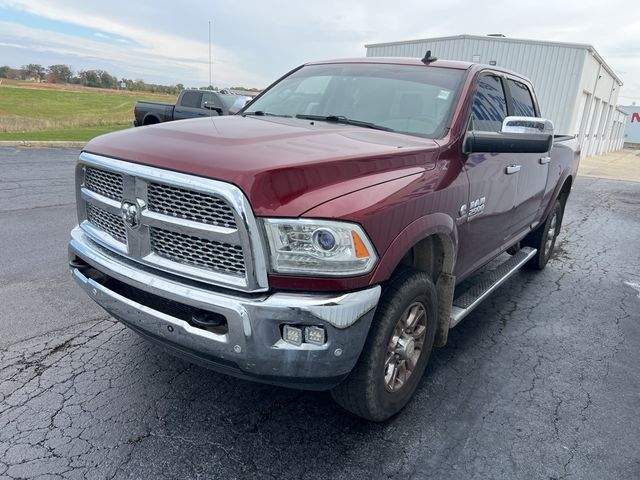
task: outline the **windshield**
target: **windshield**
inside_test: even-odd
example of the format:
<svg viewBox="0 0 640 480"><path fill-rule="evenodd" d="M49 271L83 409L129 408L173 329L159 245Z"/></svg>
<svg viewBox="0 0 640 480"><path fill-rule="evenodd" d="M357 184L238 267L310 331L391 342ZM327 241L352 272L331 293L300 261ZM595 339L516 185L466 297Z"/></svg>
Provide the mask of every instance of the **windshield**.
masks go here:
<svg viewBox="0 0 640 480"><path fill-rule="evenodd" d="M369 64L327 64L302 67L276 84L250 105L242 114L267 115L308 118L316 120L365 122L370 127L432 138L440 136L446 126L452 106L456 97L456 91L465 72L458 70L407 65Z"/></svg>

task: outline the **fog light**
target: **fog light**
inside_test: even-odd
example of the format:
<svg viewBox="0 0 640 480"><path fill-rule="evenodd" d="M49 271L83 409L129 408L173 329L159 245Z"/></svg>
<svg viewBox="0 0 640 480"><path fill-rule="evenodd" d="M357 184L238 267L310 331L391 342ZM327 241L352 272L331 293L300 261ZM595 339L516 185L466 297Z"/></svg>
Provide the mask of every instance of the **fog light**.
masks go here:
<svg viewBox="0 0 640 480"><path fill-rule="evenodd" d="M302 344L302 329L288 325L284 325L283 330L283 340L289 343L299 346Z"/></svg>
<svg viewBox="0 0 640 480"><path fill-rule="evenodd" d="M315 326L306 326L304 329L304 334L305 342L318 345L322 345L326 342L326 337L324 328Z"/></svg>

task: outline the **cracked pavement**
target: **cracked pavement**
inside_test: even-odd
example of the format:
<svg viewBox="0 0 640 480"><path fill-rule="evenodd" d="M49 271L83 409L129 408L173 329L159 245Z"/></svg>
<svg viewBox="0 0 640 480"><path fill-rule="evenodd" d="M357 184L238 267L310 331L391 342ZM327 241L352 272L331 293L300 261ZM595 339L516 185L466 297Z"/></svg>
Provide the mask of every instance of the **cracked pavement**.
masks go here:
<svg viewBox="0 0 640 480"><path fill-rule="evenodd" d="M77 151L61 149L34 150L0 149L0 444L0 479L37 478L180 478L369 479L373 478L640 479L640 286L640 184L591 178L577 178L569 203L555 258L542 273L519 272L451 332L447 348L437 349L413 401L400 415L383 424L370 424L344 412L324 393L297 391L250 383L216 374L158 351L94 306L70 280L66 265L66 241L75 216L72 170Z"/></svg>

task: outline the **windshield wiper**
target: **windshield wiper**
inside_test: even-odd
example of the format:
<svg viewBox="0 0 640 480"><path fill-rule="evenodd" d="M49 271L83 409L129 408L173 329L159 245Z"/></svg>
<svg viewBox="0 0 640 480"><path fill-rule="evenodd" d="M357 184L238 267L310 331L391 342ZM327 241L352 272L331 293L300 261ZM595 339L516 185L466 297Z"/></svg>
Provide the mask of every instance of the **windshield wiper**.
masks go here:
<svg viewBox="0 0 640 480"><path fill-rule="evenodd" d="M299 114L294 117L301 119L324 121L343 124L358 126L380 130L387 131L394 131L393 129L379 125L369 122L359 120L351 119L341 115L329 115L325 116L319 115L315 115Z"/></svg>
<svg viewBox="0 0 640 480"><path fill-rule="evenodd" d="M260 110L249 112L245 112L241 115L244 116L250 115L257 116L267 116L280 117L291 118L291 115L278 114L267 112Z"/></svg>

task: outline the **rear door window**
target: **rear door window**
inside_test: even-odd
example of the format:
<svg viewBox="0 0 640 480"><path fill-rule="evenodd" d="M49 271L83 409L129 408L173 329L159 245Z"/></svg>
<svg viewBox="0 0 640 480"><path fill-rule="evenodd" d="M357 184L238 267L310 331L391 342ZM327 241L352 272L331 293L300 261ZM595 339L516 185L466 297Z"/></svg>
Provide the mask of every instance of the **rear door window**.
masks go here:
<svg viewBox="0 0 640 480"><path fill-rule="evenodd" d="M480 77L472 108L472 120L473 124L471 128L474 130L500 132L503 121L507 114L506 98L501 78L493 75L485 75Z"/></svg>
<svg viewBox="0 0 640 480"><path fill-rule="evenodd" d="M529 89L525 84L514 80L508 79L508 84L513 104L514 115L519 116L535 117L536 115L533 99Z"/></svg>

